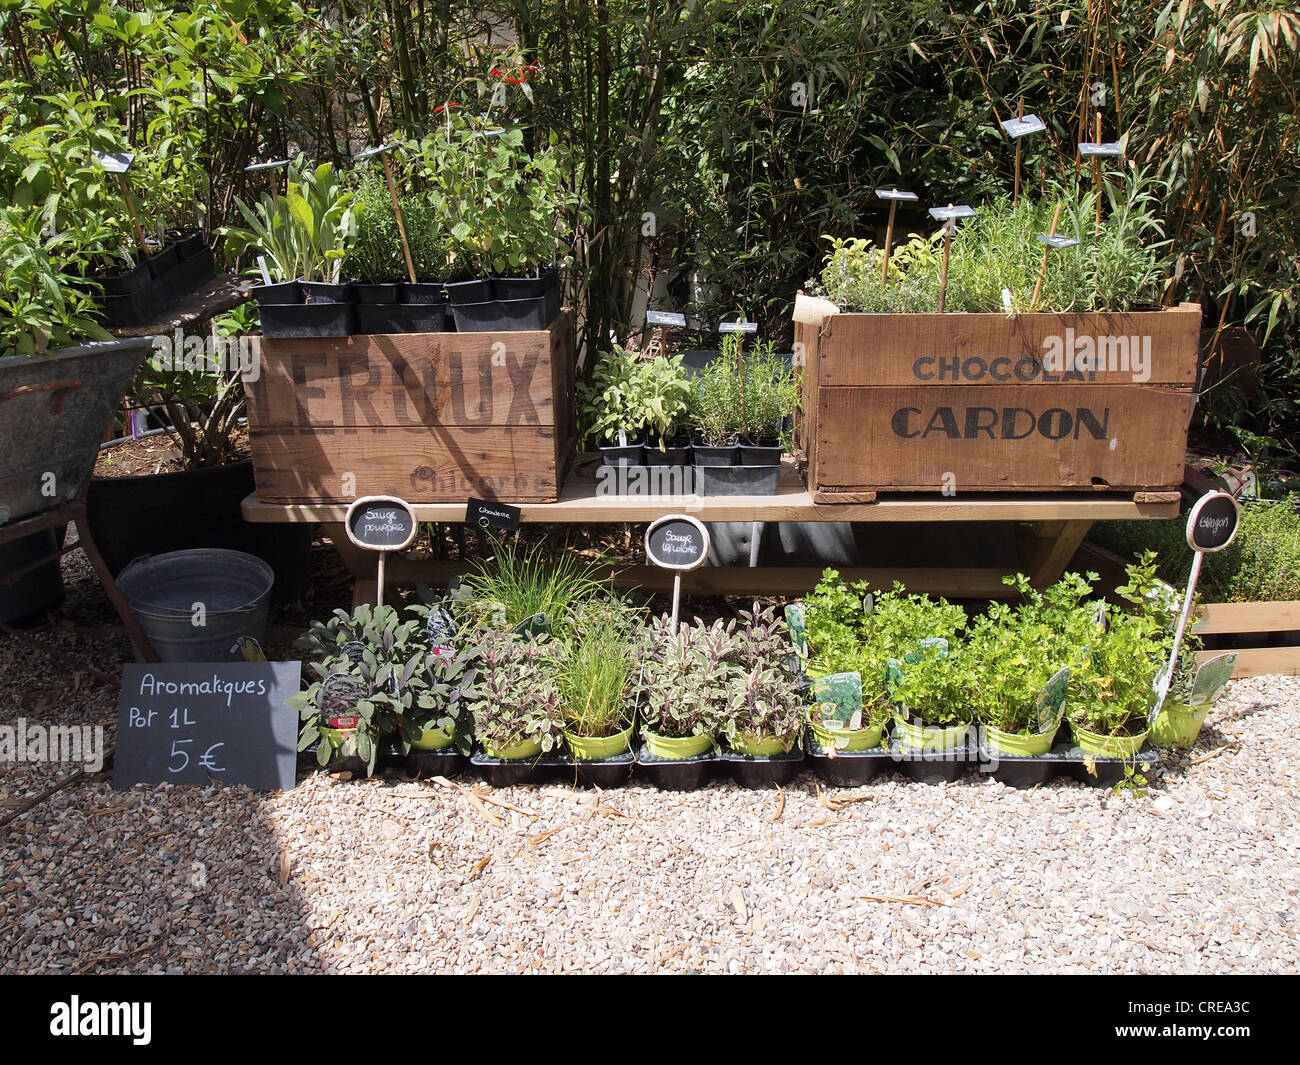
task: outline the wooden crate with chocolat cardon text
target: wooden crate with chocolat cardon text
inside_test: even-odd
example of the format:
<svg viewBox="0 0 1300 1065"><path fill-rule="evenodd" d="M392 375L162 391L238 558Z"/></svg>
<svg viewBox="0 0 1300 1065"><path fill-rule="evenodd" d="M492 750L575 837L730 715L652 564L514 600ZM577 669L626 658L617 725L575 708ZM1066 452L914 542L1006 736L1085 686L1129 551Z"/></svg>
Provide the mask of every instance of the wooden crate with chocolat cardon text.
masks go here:
<svg viewBox="0 0 1300 1065"><path fill-rule="evenodd" d="M868 502L879 492L931 492L953 495L968 491L1125 491L1146 502L1163 499L1181 483L1188 425L1193 404L1201 313L1196 304L1162 310L1114 313L952 314L836 314L816 326L796 324L796 360L804 364L802 409L797 433L810 489L816 502Z"/></svg>

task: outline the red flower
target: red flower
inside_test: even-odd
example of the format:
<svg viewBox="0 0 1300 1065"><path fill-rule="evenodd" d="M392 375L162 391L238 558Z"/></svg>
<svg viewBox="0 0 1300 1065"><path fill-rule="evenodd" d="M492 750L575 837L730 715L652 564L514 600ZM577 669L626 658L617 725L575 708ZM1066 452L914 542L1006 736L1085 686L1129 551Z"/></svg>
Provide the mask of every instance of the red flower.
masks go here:
<svg viewBox="0 0 1300 1065"><path fill-rule="evenodd" d="M451 108L462 106L456 102L449 102L445 106ZM440 105L435 108L433 113L436 114L444 110L444 106L445 105Z"/></svg>

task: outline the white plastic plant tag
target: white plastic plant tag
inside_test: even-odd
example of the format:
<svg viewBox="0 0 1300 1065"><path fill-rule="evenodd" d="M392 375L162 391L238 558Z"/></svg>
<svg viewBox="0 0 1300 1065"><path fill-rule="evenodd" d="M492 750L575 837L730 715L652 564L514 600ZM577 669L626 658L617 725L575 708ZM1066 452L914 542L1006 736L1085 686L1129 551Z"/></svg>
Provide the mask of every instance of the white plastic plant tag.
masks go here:
<svg viewBox="0 0 1300 1065"><path fill-rule="evenodd" d="M974 208L968 205L949 205L945 207L934 207L929 209L930 217L940 221L950 221L974 216L976 212Z"/></svg>
<svg viewBox="0 0 1300 1065"><path fill-rule="evenodd" d="M887 201L904 202L917 202L919 198L917 194L907 191L895 189L876 189L875 194L876 198Z"/></svg>
<svg viewBox="0 0 1300 1065"><path fill-rule="evenodd" d="M1047 126L1034 112L1019 118L1014 118L1002 121L1000 124L1009 137L1016 139L1028 135L1044 131Z"/></svg>
<svg viewBox="0 0 1300 1065"><path fill-rule="evenodd" d="M732 333L736 332L747 333L756 333L757 329L757 323L748 321L738 321L734 322L723 322L719 323L718 328L719 333Z"/></svg>
<svg viewBox="0 0 1300 1065"><path fill-rule="evenodd" d="M1061 250L1073 247L1079 245L1080 241L1076 239L1056 234L1040 234L1037 238L1040 242L1054 249Z"/></svg>
<svg viewBox="0 0 1300 1065"><path fill-rule="evenodd" d="M1116 142L1078 142L1078 149L1081 156L1088 157L1123 157L1124 153L1122 146Z"/></svg>
<svg viewBox="0 0 1300 1065"><path fill-rule="evenodd" d="M656 310L646 310L646 324L653 326L683 327L687 325L685 315L681 313Z"/></svg>

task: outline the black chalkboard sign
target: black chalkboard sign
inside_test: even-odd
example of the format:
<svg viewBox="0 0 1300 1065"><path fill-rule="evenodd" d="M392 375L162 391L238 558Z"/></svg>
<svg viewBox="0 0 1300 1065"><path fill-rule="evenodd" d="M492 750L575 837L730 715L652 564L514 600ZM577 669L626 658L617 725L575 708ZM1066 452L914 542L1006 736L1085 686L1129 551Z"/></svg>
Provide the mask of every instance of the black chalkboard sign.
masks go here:
<svg viewBox="0 0 1300 1065"><path fill-rule="evenodd" d="M1202 552L1214 552L1226 548L1235 537L1239 522L1239 507L1234 497L1224 492L1211 492L1199 499L1189 514L1186 533L1188 543L1194 550Z"/></svg>
<svg viewBox="0 0 1300 1065"><path fill-rule="evenodd" d="M374 550L385 551L402 550L415 538L417 527L415 516L409 504L397 497L374 496L360 498L350 505L345 517L346 532L354 544Z"/></svg>
<svg viewBox="0 0 1300 1065"><path fill-rule="evenodd" d="M709 535L704 525L695 518L685 515L668 515L652 523L647 530L645 544L647 556L652 563L663 568L683 570L694 569L704 564L709 550Z"/></svg>
<svg viewBox="0 0 1300 1065"><path fill-rule="evenodd" d="M465 522L483 528L495 528L510 531L516 530L520 525L521 512L519 508L500 503L470 498L467 503Z"/></svg>
<svg viewBox="0 0 1300 1065"><path fill-rule="evenodd" d="M294 786L298 713L285 704L300 688L300 662L227 663L129 663L124 666L114 758L113 788L124 788L136 783L204 784L214 781L245 784L256 789L290 789Z"/></svg>

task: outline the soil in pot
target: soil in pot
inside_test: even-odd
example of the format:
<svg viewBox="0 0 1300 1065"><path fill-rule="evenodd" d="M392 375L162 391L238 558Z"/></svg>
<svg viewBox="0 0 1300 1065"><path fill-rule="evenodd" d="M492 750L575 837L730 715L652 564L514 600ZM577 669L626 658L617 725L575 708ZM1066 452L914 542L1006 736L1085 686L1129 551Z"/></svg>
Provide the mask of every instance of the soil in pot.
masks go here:
<svg viewBox="0 0 1300 1065"><path fill-rule="evenodd" d="M778 493L781 466L777 465L769 466L717 466L701 465L698 460L700 450L696 449L695 477L697 494L704 496L772 496Z"/></svg>

